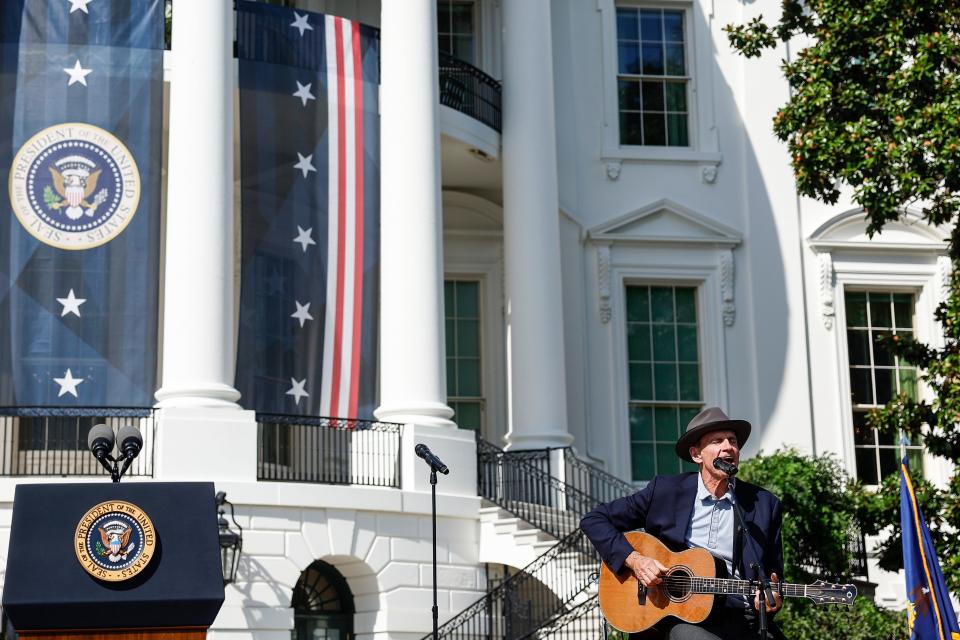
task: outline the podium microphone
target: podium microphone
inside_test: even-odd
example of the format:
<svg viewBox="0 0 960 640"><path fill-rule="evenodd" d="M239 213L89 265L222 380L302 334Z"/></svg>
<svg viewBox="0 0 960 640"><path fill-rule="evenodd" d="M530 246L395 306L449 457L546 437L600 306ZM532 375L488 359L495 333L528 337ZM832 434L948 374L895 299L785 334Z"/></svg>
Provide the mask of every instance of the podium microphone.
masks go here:
<svg viewBox="0 0 960 640"><path fill-rule="evenodd" d="M717 469L726 474L731 478L732 478L738 473L739 469L737 466L721 458L715 458L712 465Z"/></svg>
<svg viewBox="0 0 960 640"><path fill-rule="evenodd" d="M109 457L109 455L114 448L115 438L113 430L105 424L98 424L91 428L88 435L88 447L93 455L99 460Z"/></svg>
<svg viewBox="0 0 960 640"><path fill-rule="evenodd" d="M425 461L435 470L443 474L449 474L449 468L434 454L430 450L425 444L421 443L415 446L415 451L416 455Z"/></svg>

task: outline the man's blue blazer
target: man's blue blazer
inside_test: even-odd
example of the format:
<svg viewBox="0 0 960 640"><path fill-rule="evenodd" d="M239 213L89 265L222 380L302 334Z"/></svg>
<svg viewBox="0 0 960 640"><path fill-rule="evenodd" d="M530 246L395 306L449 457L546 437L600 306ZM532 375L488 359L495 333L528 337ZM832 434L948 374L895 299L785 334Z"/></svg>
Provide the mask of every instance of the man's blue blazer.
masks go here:
<svg viewBox="0 0 960 640"><path fill-rule="evenodd" d="M698 487L697 472L669 476L657 476L638 492L599 506L582 518L581 528L597 549L603 561L615 572L619 572L626 558L633 550L621 533L641 529L656 537L675 552L686 549L685 536L691 517ZM745 525L752 540L748 540L735 519L734 566L742 578L753 579L751 565L758 560L767 574L776 573L779 579L783 580L782 523L782 510L780 500L769 492L755 485L739 480L735 482L735 498L743 510Z"/></svg>

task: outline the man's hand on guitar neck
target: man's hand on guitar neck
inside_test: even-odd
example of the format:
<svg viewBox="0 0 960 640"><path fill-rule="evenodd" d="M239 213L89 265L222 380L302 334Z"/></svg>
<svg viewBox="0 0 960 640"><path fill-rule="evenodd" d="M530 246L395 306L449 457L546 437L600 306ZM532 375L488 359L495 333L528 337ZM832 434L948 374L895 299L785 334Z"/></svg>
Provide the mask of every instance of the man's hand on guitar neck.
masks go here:
<svg viewBox="0 0 960 640"><path fill-rule="evenodd" d="M646 587L650 587L662 583L662 578L668 569L655 559L642 555L634 550L625 560L623 563L629 567L640 582Z"/></svg>
<svg viewBox="0 0 960 640"><path fill-rule="evenodd" d="M779 581L776 573L772 573L770 576L770 582L772 590L774 602L774 605L766 604L766 611L769 613L774 613L780 610L782 606L783 599L779 591L779 588L777 584ZM760 602L760 592L759 588L754 601L754 609L759 612Z"/></svg>

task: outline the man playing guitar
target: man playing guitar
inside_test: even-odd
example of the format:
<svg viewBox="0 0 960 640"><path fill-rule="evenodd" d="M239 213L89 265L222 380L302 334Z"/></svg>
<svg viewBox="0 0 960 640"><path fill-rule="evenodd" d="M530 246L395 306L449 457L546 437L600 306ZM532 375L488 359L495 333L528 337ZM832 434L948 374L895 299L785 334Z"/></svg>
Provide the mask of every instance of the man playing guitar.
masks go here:
<svg viewBox="0 0 960 640"><path fill-rule="evenodd" d="M624 536L624 532L641 529L657 538L673 551L697 547L706 549L725 564L730 575L746 579L756 578L751 567L757 565L767 572L772 584L784 573L781 532L782 514L780 500L768 491L743 481L736 481L715 466L716 459L735 466L739 464L740 449L750 435L751 425L747 421L730 419L718 408L711 406L693 418L676 444L676 455L699 466L699 471L670 476L657 476L641 491L599 506L582 518L581 527L611 571L618 574L625 566L646 588L653 588L662 583L668 568L656 560L637 553ZM750 602L743 596L732 595L719 598L708 618L697 625L671 619L662 621L639 638L665 638L669 640L737 640L758 638L758 616L760 593ZM766 603L765 610L771 614L780 610L782 597L774 590L773 604ZM783 635L771 620L767 638L782 639ZM746 533L734 511L734 502L740 506Z"/></svg>

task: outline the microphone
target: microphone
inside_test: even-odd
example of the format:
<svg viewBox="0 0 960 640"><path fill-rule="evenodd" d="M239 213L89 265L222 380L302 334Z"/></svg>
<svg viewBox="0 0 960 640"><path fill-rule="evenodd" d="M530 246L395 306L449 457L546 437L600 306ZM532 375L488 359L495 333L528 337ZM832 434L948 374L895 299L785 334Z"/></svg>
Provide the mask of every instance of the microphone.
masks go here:
<svg viewBox="0 0 960 640"><path fill-rule="evenodd" d="M719 457L714 459L713 466L727 475L732 478L738 473L739 469L737 466Z"/></svg>
<svg viewBox="0 0 960 640"><path fill-rule="evenodd" d="M434 454L430 450L425 444L421 443L415 446L415 451L416 455L428 463L434 470L444 474L449 474L449 468Z"/></svg>
<svg viewBox="0 0 960 640"><path fill-rule="evenodd" d="M110 452L114 449L115 437L112 428L104 424L99 424L92 427L88 435L88 447L92 453L99 461L109 457Z"/></svg>
<svg viewBox="0 0 960 640"><path fill-rule="evenodd" d="M127 425L120 428L116 437L120 442L120 450L124 457L132 460L137 457L141 450L143 445L143 439L138 427L131 425Z"/></svg>

